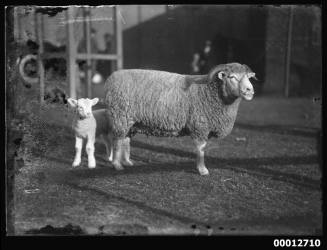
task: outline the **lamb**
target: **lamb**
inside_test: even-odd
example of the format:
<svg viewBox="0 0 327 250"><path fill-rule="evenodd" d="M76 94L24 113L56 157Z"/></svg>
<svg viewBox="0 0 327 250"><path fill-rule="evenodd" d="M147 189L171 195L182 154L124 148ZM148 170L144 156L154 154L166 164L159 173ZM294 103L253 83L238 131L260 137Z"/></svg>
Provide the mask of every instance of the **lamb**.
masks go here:
<svg viewBox="0 0 327 250"><path fill-rule="evenodd" d="M122 169L121 156L123 143L136 133L158 136L191 136L195 143L197 152L196 165L200 175L210 174L204 163L204 149L209 138L213 137L222 138L230 134L233 128L241 99L250 100L254 97L254 90L249 78L255 78L255 74L247 65L238 63L229 63L215 66L207 75L184 75L162 71L137 69L121 70L112 73L106 81L105 86L106 95L105 100L109 114L112 118L112 129L114 146L113 157L113 164L116 169Z"/></svg>
<svg viewBox="0 0 327 250"><path fill-rule="evenodd" d="M91 99L85 98L87 99L82 98L77 100L69 98L67 100L71 107L75 109L76 113L75 118L74 116L72 127L75 133L75 150L76 148L75 157L72 166L75 167L80 165L81 161L81 153L83 145L83 139L87 139L86 150L88 157L88 168L96 168L96 161L94 155L94 143L98 141L104 143L106 147L106 151L108 160L112 161L112 142L111 134L112 124L111 120L108 115L106 109L103 109L92 111L92 106L96 105L99 100L98 98Z"/></svg>

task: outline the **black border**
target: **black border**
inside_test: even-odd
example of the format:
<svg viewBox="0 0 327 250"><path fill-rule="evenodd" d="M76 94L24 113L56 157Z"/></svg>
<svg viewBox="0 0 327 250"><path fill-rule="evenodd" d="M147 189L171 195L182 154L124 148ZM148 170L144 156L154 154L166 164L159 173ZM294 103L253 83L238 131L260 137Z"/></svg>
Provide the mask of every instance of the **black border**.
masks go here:
<svg viewBox="0 0 327 250"><path fill-rule="evenodd" d="M323 236L293 236L291 235L287 236L283 235L279 236L261 236L257 235L251 236L160 236L126 236L122 237L106 236L66 236L62 237L58 236L39 236L6 236L6 224L5 179L2 177L1 184L1 241L1 249L15 249L15 247L29 247L44 249L51 247L65 246L77 248L84 247L108 248L115 247L112 243L119 243L118 247L139 241L150 240L161 241L169 244L173 239L172 246L176 243L182 243L185 248L188 244L203 247L203 243L214 243L209 247L229 249L234 247L268 249L274 249L273 244L273 239L321 239L323 247L326 243L326 216L323 215ZM326 64L326 32L325 28L326 20L326 2L322 0L320 1L289 0L287 1L226 1L219 2L201 1L201 3L196 3L181 1L169 1L168 4L240 4L263 5L271 4L276 5L285 5L290 4L303 5L320 5L322 8L322 53L323 76L322 80L323 84L322 89L322 107L325 106L326 74L327 65ZM46 2L32 3L29 1L19 1L19 3L12 1L4 3L1 13L3 29L5 33L5 6L26 5L40 5L55 6L59 4ZM326 171L325 161L326 154L322 153L321 166L323 177L322 176L323 199L323 211L327 211L326 206L326 179L325 175ZM91 5L114 4L153 4L153 1L143 1L145 0L134 3L127 1L115 1L96 3L85 2L84 4ZM322 108L322 135L324 139L325 135L325 128L324 126L326 114L326 110ZM1 99L4 115L6 111L4 103L5 100L4 95ZM150 248L156 248L165 245L147 244ZM1 169L1 173L5 178L5 163ZM83 4L82 2L77 3L70 2L66 5ZM322 149L324 149L326 141L322 140ZM166 4L168 3L159 1L154 4ZM5 72L2 73L3 78L3 83L5 82ZM5 84L2 84L3 92L5 94ZM93 243L103 243L107 243L99 246ZM5 42L2 51L5 52ZM2 123L5 128L5 118ZM6 41L4 35L2 42ZM4 156L2 159L6 158L4 149ZM66 245L72 241L72 245ZM6 63L6 58L2 62ZM5 70L5 65L1 68ZM1 138L6 138L4 134ZM142 248L146 245L142 243ZM5 143L3 148L7 145Z"/></svg>

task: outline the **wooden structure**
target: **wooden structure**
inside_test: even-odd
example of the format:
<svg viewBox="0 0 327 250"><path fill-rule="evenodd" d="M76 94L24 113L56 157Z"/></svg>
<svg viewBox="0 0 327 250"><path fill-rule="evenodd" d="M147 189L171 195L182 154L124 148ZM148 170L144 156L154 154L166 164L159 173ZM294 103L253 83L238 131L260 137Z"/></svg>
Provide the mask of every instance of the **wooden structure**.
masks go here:
<svg viewBox="0 0 327 250"><path fill-rule="evenodd" d="M35 13L35 25L37 40L39 45L38 56L38 66L40 90L40 102L43 103L44 92L45 88L45 74L43 62L44 59L57 58L65 58L67 63L67 82L69 86L69 96L72 98L76 98L76 81L78 76L76 74L76 60L86 60L87 64L86 76L87 88L87 97L91 98L92 94L91 82L93 72L92 71L91 64L92 60L105 60L116 61L117 69L121 69L123 65L122 36L122 29L121 22L119 21L119 6L113 6L114 10L114 15L112 19L114 23L114 33L116 41L116 53L110 54L97 54L91 53L91 16L90 7L83 7L83 15L86 40L86 53L77 53L76 43L74 35L74 25L72 21L74 18L74 7L70 6L66 11L66 26L67 34L66 51L59 53L48 53L44 51L43 44L44 37L43 34L44 28L43 15L40 13Z"/></svg>
<svg viewBox="0 0 327 250"><path fill-rule="evenodd" d="M285 86L284 91L285 97L289 97L289 92L290 72L291 54L292 37L293 21L293 17L294 13L293 6L290 6L289 15L288 25L287 38L287 47L285 61L286 66L285 73Z"/></svg>

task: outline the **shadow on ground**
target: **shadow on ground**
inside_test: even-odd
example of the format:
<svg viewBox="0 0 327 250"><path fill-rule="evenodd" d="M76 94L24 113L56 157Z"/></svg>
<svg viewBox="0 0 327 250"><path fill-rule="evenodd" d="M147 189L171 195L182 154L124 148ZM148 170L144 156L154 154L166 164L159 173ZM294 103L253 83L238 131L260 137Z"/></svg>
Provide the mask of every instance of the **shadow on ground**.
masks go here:
<svg viewBox="0 0 327 250"><path fill-rule="evenodd" d="M176 220L182 223L191 225L192 226L208 228L208 227L217 229L222 230L233 231L235 230L240 231L245 230L245 227L253 227L251 226L263 227L268 224L271 226L278 226L287 227L292 226L292 227L296 226L300 228L303 227L303 220L307 221L305 227L309 226L314 227L315 223L313 219L315 214L308 214L304 216L290 216L280 217L274 220L268 217L252 217L251 219L247 219L223 220L206 222L185 216L180 215L161 209L146 205L144 202L134 200L120 196L95 188L87 186L82 186L76 183L70 181L64 183L73 188L83 191L88 191L93 193L104 197L108 200L114 199L136 207L148 212L162 216L164 216L170 219ZM316 233L320 233L318 230Z"/></svg>
<svg viewBox="0 0 327 250"><path fill-rule="evenodd" d="M307 177L289 173L282 172L260 167L264 165L285 165L310 164L314 164L318 163L318 155L310 155L308 156L280 157L250 158L235 158L231 159L225 158L218 158L207 156L205 157L209 171L215 169L228 169L236 172L254 175L260 177L264 177L293 184L301 187L320 190L320 180L315 180ZM75 168L72 173L80 178L93 178L106 175L137 174L146 174L161 171L183 171L198 174L194 161L182 162L174 163L176 164L161 162L146 162L149 160L132 154L131 158L136 161L136 165L132 167L125 167L125 171L116 171L108 162L98 161L98 168L94 169L87 169ZM178 156L195 159L195 154L187 151L160 146L151 145L143 142L135 140L131 142L131 146L162 153L171 154ZM71 165L71 160L48 156L47 159Z"/></svg>
<svg viewBox="0 0 327 250"><path fill-rule="evenodd" d="M137 140L132 140L131 147L135 148L182 157L189 158L189 160L173 163L161 162L155 159L150 159L145 156L131 154L136 166L131 167L125 167L125 171L116 171L110 163L106 162L100 151L96 156L98 160L96 169L88 169L85 165L77 168L71 168L63 173L60 173L55 181L68 186L74 189L84 192L89 192L103 197L107 200L116 200L150 213L166 217L196 227L208 228L209 227L217 232L225 233L242 232L249 232L247 228L256 227L266 228L266 224L272 227L283 227L304 228L315 228L316 223L312 218L316 217L309 212L305 215L297 216L286 215L286 216L273 219L270 217L261 217L248 219L230 219L208 222L149 205L141 201L135 200L106 190L102 190L96 187L81 184L84 179L103 178L121 175L144 175L156 172L184 172L198 175L194 164L195 153L169 147L154 145ZM210 156L206 156L206 162L210 172L219 169L231 170L238 173L251 175L256 177L269 179L279 181L297 186L299 188L305 188L317 191L320 191L321 180L316 180L308 177L295 174L282 172L277 170L264 168L265 165L276 166L307 164L317 164L319 159L317 155L308 155L306 156L294 156L250 158L219 158ZM73 159L62 157L47 156L47 159L56 162L60 162L70 166ZM300 135L308 136L309 134L304 133ZM278 128L274 127L274 131L278 131ZM310 136L315 136L315 133L311 133ZM272 128L268 126L265 131ZM307 222L303 224L304 219ZM285 134L285 130L281 133Z"/></svg>
<svg viewBox="0 0 327 250"><path fill-rule="evenodd" d="M289 135L299 136L306 137L313 137L320 136L320 130L309 127L298 127L287 125L263 125L251 124L239 123L239 122L235 124L235 128L236 127L241 129L252 130L259 132L267 132L276 134Z"/></svg>

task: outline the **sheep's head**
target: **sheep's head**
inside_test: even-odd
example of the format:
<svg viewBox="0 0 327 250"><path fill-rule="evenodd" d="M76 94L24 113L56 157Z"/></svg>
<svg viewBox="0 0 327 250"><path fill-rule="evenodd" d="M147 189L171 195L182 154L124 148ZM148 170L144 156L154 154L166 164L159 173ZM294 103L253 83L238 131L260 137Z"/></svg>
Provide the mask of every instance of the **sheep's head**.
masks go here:
<svg viewBox="0 0 327 250"><path fill-rule="evenodd" d="M222 64L217 66L210 71L208 75L209 82L219 86L219 89L221 89L220 93L224 98L235 99L241 97L246 100L252 100L254 93L254 89L249 79L252 78L256 79L255 74L248 66L244 64L234 63L227 64Z"/></svg>
<svg viewBox="0 0 327 250"><path fill-rule="evenodd" d="M75 109L78 114L81 120L92 116L92 106L96 105L98 103L99 99L97 98L92 99L86 98L81 98L77 100L71 98L67 98L69 99L67 100L71 107Z"/></svg>

